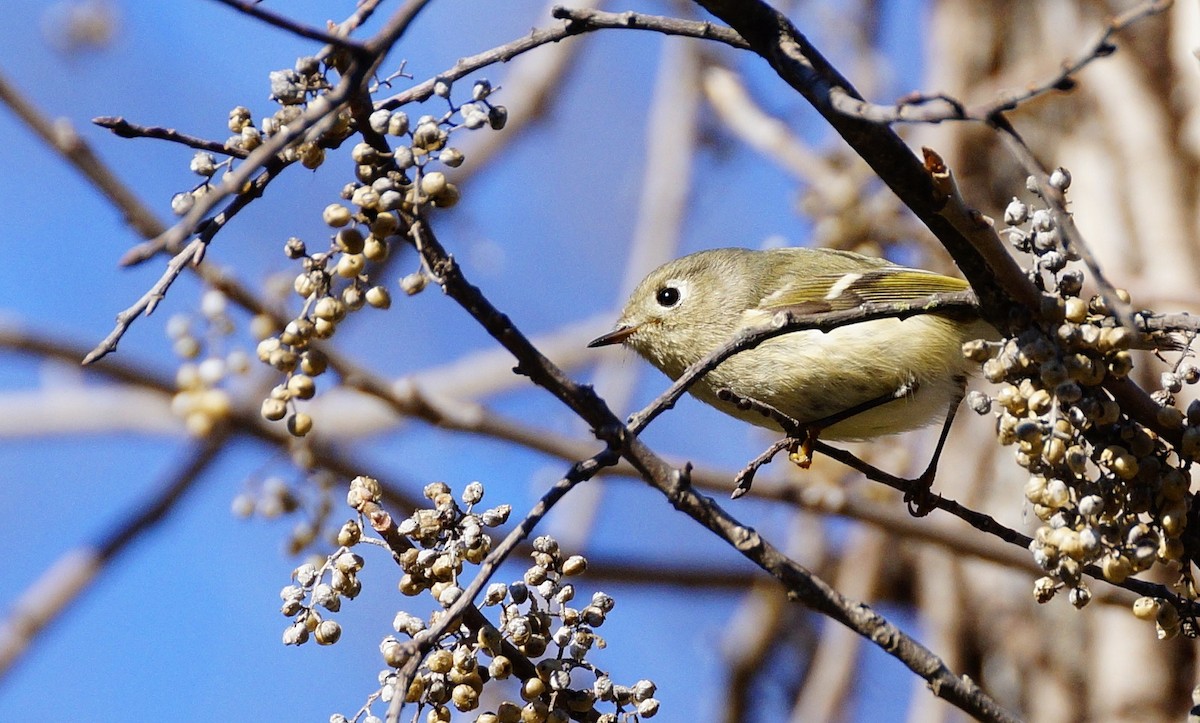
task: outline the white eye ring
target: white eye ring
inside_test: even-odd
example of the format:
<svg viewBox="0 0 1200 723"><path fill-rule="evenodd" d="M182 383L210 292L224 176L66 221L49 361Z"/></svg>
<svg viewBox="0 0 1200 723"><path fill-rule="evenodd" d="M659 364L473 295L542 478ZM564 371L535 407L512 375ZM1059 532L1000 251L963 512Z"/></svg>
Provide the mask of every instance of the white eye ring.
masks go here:
<svg viewBox="0 0 1200 723"><path fill-rule="evenodd" d="M655 293L655 301L661 309L671 309L677 307L682 301L687 293L687 282L675 279L669 279L662 284Z"/></svg>

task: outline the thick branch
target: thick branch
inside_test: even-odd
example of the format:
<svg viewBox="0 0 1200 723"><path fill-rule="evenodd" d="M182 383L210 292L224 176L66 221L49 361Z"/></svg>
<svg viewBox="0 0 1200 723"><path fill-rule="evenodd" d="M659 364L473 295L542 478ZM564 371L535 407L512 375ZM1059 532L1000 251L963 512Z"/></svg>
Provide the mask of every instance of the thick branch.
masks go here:
<svg viewBox="0 0 1200 723"><path fill-rule="evenodd" d="M1015 303L1029 308L1037 293L1008 254L983 253L962 233L939 213L947 198L934 187L929 173L908 147L890 128L846 115L833 105L835 88L858 100L862 97L853 87L792 24L784 15L759 0L697 0L699 4L731 26L750 44L752 50L764 58L782 79L804 96L813 106L934 234L947 249L980 298L983 316L1000 329L1009 324L1009 312Z"/></svg>

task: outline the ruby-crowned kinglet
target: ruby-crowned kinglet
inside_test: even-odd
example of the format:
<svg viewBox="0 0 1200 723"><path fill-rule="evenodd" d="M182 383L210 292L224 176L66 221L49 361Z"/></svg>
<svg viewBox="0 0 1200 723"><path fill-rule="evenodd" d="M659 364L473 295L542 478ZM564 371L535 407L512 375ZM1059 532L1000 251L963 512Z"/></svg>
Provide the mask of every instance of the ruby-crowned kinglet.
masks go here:
<svg viewBox="0 0 1200 723"><path fill-rule="evenodd" d="M865 439L917 428L944 417L961 393L968 367L961 346L969 340L996 335L987 324L977 318L926 313L903 319L879 319L841 326L829 332L806 330L785 334L727 359L689 388L692 395L732 416L778 431L781 427L760 413L717 398L720 389L767 404L801 423L816 422L904 389L912 389L909 395L874 406L819 431L823 439ZM969 288L965 281L849 252L826 249L781 248L761 251L728 248L700 252L669 262L649 274L632 293L614 330L590 342L589 347L625 343L674 380L741 329L768 324L777 312L788 309L810 313L853 308L865 302L895 302Z"/></svg>

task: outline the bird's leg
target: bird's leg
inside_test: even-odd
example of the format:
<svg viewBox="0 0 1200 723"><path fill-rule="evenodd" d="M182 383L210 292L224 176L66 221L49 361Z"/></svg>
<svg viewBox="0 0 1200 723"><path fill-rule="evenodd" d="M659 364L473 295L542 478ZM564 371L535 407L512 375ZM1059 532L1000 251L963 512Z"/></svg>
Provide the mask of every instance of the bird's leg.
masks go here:
<svg viewBox="0 0 1200 723"><path fill-rule="evenodd" d="M728 389L717 390L718 399L735 404L739 409L757 411L780 426L786 436L752 461L735 477L735 489L730 496L735 499L742 496L749 490L756 472L784 449L789 449L789 460L803 469L810 468L813 457L813 449L823 429L887 403L900 399L915 393L917 386L915 382L908 382L890 392L812 422L800 422L762 401L740 395Z"/></svg>
<svg viewBox="0 0 1200 723"><path fill-rule="evenodd" d="M818 420L801 424L805 431L805 436L799 447L799 454L794 449L789 458L800 467L806 469L812 464L812 448L821 431L843 421L891 402L915 394L919 386L914 380L902 384L896 389Z"/></svg>
<svg viewBox="0 0 1200 723"><path fill-rule="evenodd" d="M716 391L717 399L731 403L741 410L753 410L770 419L781 427L789 439L799 438L806 425L785 414L773 406L769 404L756 399L738 394L727 388L722 388Z"/></svg>
<svg viewBox="0 0 1200 723"><path fill-rule="evenodd" d="M718 399L732 403L742 410L754 410L778 424L784 431L786 436L777 442L749 463L735 477L735 488L730 497L736 499L748 492L757 471L772 460L776 454L785 449L790 449L789 457L795 454L795 449L802 435L808 437L804 425L765 402L740 395L726 388L717 391Z"/></svg>
<svg viewBox="0 0 1200 723"><path fill-rule="evenodd" d="M927 515L933 508L932 486L936 473L938 464L959 406L965 394L967 381L965 377L957 377L958 389L951 402L932 457L923 473L918 478L909 481L912 486L904 495L904 500L911 515L918 517Z"/></svg>
<svg viewBox="0 0 1200 723"><path fill-rule="evenodd" d="M737 499L749 491L755 475L760 468L768 463L781 451L794 444L794 440L789 436L775 442L765 451L745 466L734 478L735 488L731 495L731 499Z"/></svg>
<svg viewBox="0 0 1200 723"><path fill-rule="evenodd" d="M803 469L809 469L813 459L813 448L822 430L856 415L895 400L903 398L915 392L917 387L915 381L901 385L895 390L812 422L800 422L762 401L740 395L728 389L721 389L716 393L719 399L735 404L740 409L757 411L778 424L784 431L786 438L772 445L769 449L746 466L735 478L736 486L731 496L735 499L743 495L749 490L757 470L769 462L780 451L788 448L790 461Z"/></svg>
<svg viewBox="0 0 1200 723"><path fill-rule="evenodd" d="M772 460L777 453L785 449L789 449L789 459L802 468L811 466L813 448L822 430L857 415L914 393L918 387L914 381L903 385L893 391L818 420L810 422L799 422L770 405L755 399L741 396L727 389L720 389L717 394L719 399L733 403L741 409L757 411L776 422L784 430L786 437L773 444L735 476L736 485L731 497L735 499L742 496L749 490L756 472ZM934 498L931 491L938 464L959 406L965 394L966 377L957 379L959 385L950 405L931 460L920 476L906 481L908 485L903 498L912 516L924 516L934 508Z"/></svg>

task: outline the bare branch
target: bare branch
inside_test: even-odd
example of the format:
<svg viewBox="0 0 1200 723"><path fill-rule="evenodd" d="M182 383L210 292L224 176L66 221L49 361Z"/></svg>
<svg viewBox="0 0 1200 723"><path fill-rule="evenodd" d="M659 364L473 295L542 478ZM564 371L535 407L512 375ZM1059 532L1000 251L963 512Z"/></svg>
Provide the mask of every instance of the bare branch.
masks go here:
<svg viewBox="0 0 1200 723"><path fill-rule="evenodd" d="M1020 306L1034 313L1040 312L1041 297L1039 290L1033 286L1023 269L1013 260L1008 247L1000 238L991 220L969 204L962 194L953 171L935 150L922 146L923 163L939 201L936 214L962 236L983 259L994 275L987 283L993 288L998 286L1009 291ZM980 313L998 329L1003 330L1013 309L1009 306L998 308L984 304ZM988 297L986 288L982 291L973 285L976 292L986 301Z"/></svg>
<svg viewBox="0 0 1200 723"><path fill-rule="evenodd" d="M117 324L107 337L98 345L83 357L82 364L87 365L93 363L109 353L116 350L118 343L134 320L143 313L150 314L165 297L166 292L187 265L198 263L203 256L205 244L201 239L194 239L190 244L172 258L160 279L132 305L118 314L116 318Z"/></svg>
<svg viewBox="0 0 1200 723"><path fill-rule="evenodd" d="M44 571L41 577L16 600L8 617L0 623L0 680L4 677L42 630L59 617L79 596L108 563L163 519L217 458L224 447L228 437L226 433L216 433L190 451L177 470L170 474L158 494L147 503L138 501L136 512L131 512L127 520L116 525L98 545L70 550Z"/></svg>
<svg viewBox="0 0 1200 723"><path fill-rule="evenodd" d="M128 224L144 237L149 238L161 232L162 226L153 212L141 203L103 162L95 155L90 146L77 132L68 120L60 119L51 122L0 73L0 101L7 105L37 136L79 170L122 214Z"/></svg>
<svg viewBox="0 0 1200 723"><path fill-rule="evenodd" d="M584 8L571 8L557 5L552 11L553 17L569 21L567 25L570 32L577 33L600 29L626 29L647 30L664 34L717 41L739 49L749 49L750 45L733 30L707 22L694 21L651 15L629 11L618 13L607 12Z"/></svg>
<svg viewBox="0 0 1200 723"><path fill-rule="evenodd" d="M490 65L505 62L521 54L550 43L555 43L576 35L605 28L634 28L708 39L740 47L737 34L706 23L638 14L632 14L637 19L633 26L626 25L622 19L627 15L579 9L581 22L575 22L575 11L558 8L571 19L550 28L532 30L528 35L480 53L460 59L454 66L423 82L374 104L377 109L394 109L406 104L425 100L432 96L437 81L452 82Z"/></svg>
<svg viewBox="0 0 1200 723"><path fill-rule="evenodd" d="M383 0L358 0L355 12L348 18L337 26L336 31L340 36L347 36L356 29L362 26L374 13Z"/></svg>
<svg viewBox="0 0 1200 723"><path fill-rule="evenodd" d="M282 29L304 38L315 40L359 54L364 53L365 49L363 45L342 35L335 35L319 29L310 27L295 21L285 16L275 13L255 3L247 2L243 0L214 0L220 3L272 26Z"/></svg>
<svg viewBox="0 0 1200 723"><path fill-rule="evenodd" d="M1148 0L1112 18L1098 36L1073 59L1064 60L1058 72L1044 80L1027 85L1023 90L1003 93L991 101L972 107L946 94L915 94L901 99L893 106L872 104L836 88L832 97L833 105L842 113L876 123L937 123L945 121L969 121L988 122L995 116L1015 109L1027 102L1053 91L1068 92L1076 86L1075 76L1092 62L1116 52L1117 48L1113 41L1115 35L1144 19L1165 12L1174 4L1174 0Z"/></svg>
<svg viewBox="0 0 1200 723"><path fill-rule="evenodd" d="M578 43L557 43L543 48L536 56L521 56L510 63L503 80L504 104L511 112L503 134L474 135L465 150L472 162L458 169L456 179L460 186L469 178L479 173L498 152L521 136L523 131L542 121L563 97L560 91L564 77L576 65L575 61L582 46ZM597 5L601 0L587 0L586 5Z"/></svg>
<svg viewBox="0 0 1200 723"><path fill-rule="evenodd" d="M82 358L82 364L88 365L116 350L118 343L135 320L143 314L148 316L165 297L166 293L185 268L199 266L212 239L237 213L255 199L261 196L267 185L276 177L285 162L274 158L261 173L239 193L220 213L203 223L197 236L171 259L160 278L144 295L116 316L116 324L108 336ZM158 246L158 239L146 243L151 247ZM130 251L137 252L137 247Z"/></svg>
<svg viewBox="0 0 1200 723"><path fill-rule="evenodd" d="M111 131L121 138L149 138L169 141L200 150L245 159L250 153L242 148L227 146L221 142L201 138L180 132L173 129L154 126L145 126L131 123L119 116L98 116L91 121L95 124ZM162 232L146 235L147 238L152 238Z"/></svg>

